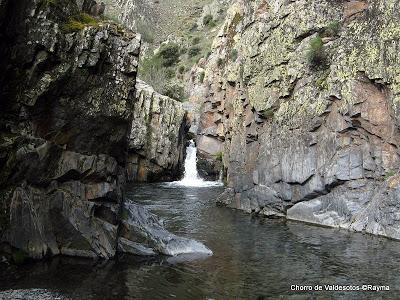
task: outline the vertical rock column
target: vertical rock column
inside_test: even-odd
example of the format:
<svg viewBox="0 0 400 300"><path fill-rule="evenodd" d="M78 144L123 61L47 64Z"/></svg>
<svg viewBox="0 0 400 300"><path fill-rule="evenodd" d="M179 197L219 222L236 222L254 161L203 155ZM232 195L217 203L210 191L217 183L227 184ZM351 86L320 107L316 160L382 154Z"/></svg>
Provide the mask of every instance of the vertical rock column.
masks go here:
<svg viewBox="0 0 400 300"><path fill-rule="evenodd" d="M137 99L134 105L132 127L129 139L128 172L129 180L143 182L149 181L172 180L176 179L181 173L181 168L183 164L185 152L186 135L188 127L186 113L182 103L156 92L151 86L138 79L136 86L137 92Z"/></svg>

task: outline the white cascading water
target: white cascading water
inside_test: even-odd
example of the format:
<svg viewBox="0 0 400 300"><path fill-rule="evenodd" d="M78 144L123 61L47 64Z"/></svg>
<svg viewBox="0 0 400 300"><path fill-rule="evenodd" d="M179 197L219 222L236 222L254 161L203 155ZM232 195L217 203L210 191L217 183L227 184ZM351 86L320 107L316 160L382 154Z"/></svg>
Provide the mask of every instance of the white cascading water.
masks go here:
<svg viewBox="0 0 400 300"><path fill-rule="evenodd" d="M216 181L206 181L199 177L197 166L197 149L193 140L191 140L188 147L186 149L186 157L184 165L184 176L182 180L164 184L169 187L186 188L191 188L221 186L223 185L222 180ZM195 240L180 238L181 239L170 238L170 240L163 248L164 254L175 257L178 255L178 259L174 258L170 261L182 261L193 258L193 254L198 257L211 255L214 253L203 244Z"/></svg>
<svg viewBox="0 0 400 300"><path fill-rule="evenodd" d="M222 186L223 184L221 180L217 181L206 181L201 178L198 173L197 166L197 149L193 140L191 140L188 147L186 149L186 157L184 166L185 168L184 174L184 178L179 181L173 182L169 185L192 187L205 187L218 186Z"/></svg>

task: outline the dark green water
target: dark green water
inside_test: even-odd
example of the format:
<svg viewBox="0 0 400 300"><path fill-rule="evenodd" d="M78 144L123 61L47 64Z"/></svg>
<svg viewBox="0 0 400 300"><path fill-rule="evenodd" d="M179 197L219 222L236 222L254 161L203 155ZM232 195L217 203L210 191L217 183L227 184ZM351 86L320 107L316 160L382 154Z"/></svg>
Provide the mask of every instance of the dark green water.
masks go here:
<svg viewBox="0 0 400 300"><path fill-rule="evenodd" d="M199 240L209 247L215 254L210 257L197 257L189 256L173 258L162 257L146 260L125 256L110 262L94 262L80 259L60 258L47 262L21 267L17 270L3 268L0 273L0 299L9 299L11 292L4 293L4 289L25 290L14 292L13 297L20 299L44 299L64 298L77 299L399 299L398 291L400 287L400 243L387 239L282 221L254 218L241 212L215 206L215 198L223 190L217 187L199 188L174 188L163 185L145 185L131 188L129 198L143 204L162 218L167 228L174 233ZM291 285L317 285L315 284L362 285L390 285L390 291L376 292L311 292L291 291Z"/></svg>

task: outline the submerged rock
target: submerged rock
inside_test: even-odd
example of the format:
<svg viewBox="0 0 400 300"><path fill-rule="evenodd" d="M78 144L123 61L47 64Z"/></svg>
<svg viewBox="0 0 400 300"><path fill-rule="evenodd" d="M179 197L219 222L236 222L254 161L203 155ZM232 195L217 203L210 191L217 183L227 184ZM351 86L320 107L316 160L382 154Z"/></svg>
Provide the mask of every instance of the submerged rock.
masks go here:
<svg viewBox="0 0 400 300"><path fill-rule="evenodd" d="M156 253L173 256L192 253L201 253L211 255L212 251L202 244L194 240L177 236L167 231L154 214L150 213L146 208L132 202L126 201L123 208L119 242L120 250L132 254L147 255L151 255Z"/></svg>
<svg viewBox="0 0 400 300"><path fill-rule="evenodd" d="M123 253L126 253L134 255L143 256L151 256L156 255L156 251L155 253L151 248L146 247L139 243L133 242L129 240L122 237L119 237L118 242L118 250Z"/></svg>

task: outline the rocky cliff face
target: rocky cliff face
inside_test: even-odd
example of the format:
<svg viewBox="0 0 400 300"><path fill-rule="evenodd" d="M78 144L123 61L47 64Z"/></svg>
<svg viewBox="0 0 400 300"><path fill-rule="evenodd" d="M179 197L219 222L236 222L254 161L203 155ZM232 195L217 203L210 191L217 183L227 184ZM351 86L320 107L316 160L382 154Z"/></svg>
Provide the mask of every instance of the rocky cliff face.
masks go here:
<svg viewBox="0 0 400 300"><path fill-rule="evenodd" d="M182 103L155 92L153 88L139 79L136 84L137 96L133 109L133 115L132 128L130 133L129 142L128 175L130 180L143 182L154 181L165 181L172 180L182 174L181 167L184 161L187 127L186 114Z"/></svg>
<svg viewBox="0 0 400 300"><path fill-rule="evenodd" d="M1 74L0 163L1 168L0 193L0 251L10 252L14 247L29 257L38 258L60 254L77 256L111 258L119 251L145 255L162 252L169 247L168 241L189 243L193 241L181 239L166 232L154 217L141 208L123 203L123 189L128 169L128 179L141 181L176 176L183 158L185 126L185 113L181 103L157 94L143 82L135 83L141 37L113 23L96 20L82 14L77 4L71 1L3 1L1 8ZM124 238L119 235L121 224L136 231L123 230ZM148 237L153 237L149 247L141 246ZM157 224L157 234L150 232L153 225ZM141 220L137 220L136 211L140 211Z"/></svg>
<svg viewBox="0 0 400 300"><path fill-rule="evenodd" d="M155 24L157 15L155 12L156 6L153 1L140 0L136 1L132 0L119 0L115 1L109 0L105 0L104 3L106 4L105 15L113 19L117 20L132 30L137 29L138 24L144 20L148 21L149 23L154 22Z"/></svg>
<svg viewBox="0 0 400 300"><path fill-rule="evenodd" d="M219 201L231 207L272 217L285 216L290 219L366 232L400 239L399 208L400 193L399 158L399 109L400 93L399 76L400 18L398 1L292 1L270 0L238 1L230 8L227 19L213 45L213 52L201 69L205 71L202 123L199 133L200 146L210 144L224 148L224 163L227 170L228 189Z"/></svg>
<svg viewBox="0 0 400 300"><path fill-rule="evenodd" d="M136 70L140 44L140 39L134 33L122 30L111 24L98 24L67 34L64 29L71 25L71 16L78 16L80 12L73 1L3 1L1 9L2 13L1 78L1 128L0 159L1 169L0 228L1 240L35 258L60 254L107 258L115 255L117 243L118 215L122 199L122 186L125 181L127 138L130 128L131 113L135 95Z"/></svg>
<svg viewBox="0 0 400 300"><path fill-rule="evenodd" d="M137 0L104 0L103 2L106 4L105 15L120 22L129 28L145 35L151 34L151 41L145 39L150 36L145 36L144 41L152 43L160 43L169 39L173 40L182 38L182 33L188 29L188 26L192 26L193 20L198 18L202 13L204 7L207 12L216 15L220 14L218 2L226 2L231 0L165 0L161 1ZM199 26L203 25L199 21Z"/></svg>

